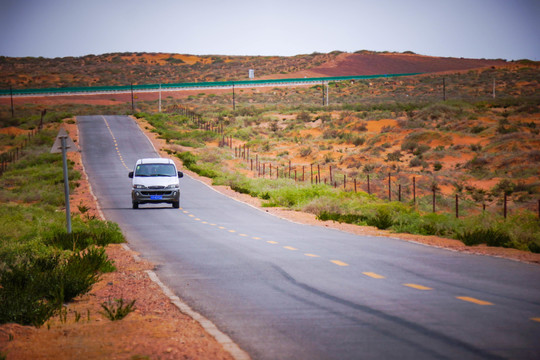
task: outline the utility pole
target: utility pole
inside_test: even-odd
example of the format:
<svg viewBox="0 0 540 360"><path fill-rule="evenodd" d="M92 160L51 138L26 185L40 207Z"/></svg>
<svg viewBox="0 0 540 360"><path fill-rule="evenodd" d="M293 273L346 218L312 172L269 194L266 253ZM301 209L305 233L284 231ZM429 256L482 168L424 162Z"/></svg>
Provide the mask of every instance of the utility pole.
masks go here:
<svg viewBox="0 0 540 360"><path fill-rule="evenodd" d="M326 104L328 107L329 103L329 85L327 81L326 86Z"/></svg>
<svg viewBox="0 0 540 360"><path fill-rule="evenodd" d="M14 111L13 94L13 90L11 85L10 84L10 89L11 101L11 105L12 119L14 116Z"/></svg>
<svg viewBox="0 0 540 360"><path fill-rule="evenodd" d="M235 111L235 91L234 82L232 83L233 97L233 111Z"/></svg>
<svg viewBox="0 0 540 360"><path fill-rule="evenodd" d="M324 107L325 103L325 94L324 81L321 82L322 94L322 104Z"/></svg>
<svg viewBox="0 0 540 360"><path fill-rule="evenodd" d="M445 79L443 76L443 101L446 101L446 90L445 83Z"/></svg>
<svg viewBox="0 0 540 360"><path fill-rule="evenodd" d="M67 160L67 152L79 151L77 147L67 133L65 129L61 128L49 153L62 153L63 177L64 185L64 189L66 212L66 223L67 233L71 234L72 230L71 221L70 207L69 194L69 182Z"/></svg>
<svg viewBox="0 0 540 360"><path fill-rule="evenodd" d="M131 95L132 109L133 114L134 112L134 101L133 88L133 84L131 81Z"/></svg>
<svg viewBox="0 0 540 360"><path fill-rule="evenodd" d="M161 84L159 84L159 108L158 110L160 114L161 112Z"/></svg>

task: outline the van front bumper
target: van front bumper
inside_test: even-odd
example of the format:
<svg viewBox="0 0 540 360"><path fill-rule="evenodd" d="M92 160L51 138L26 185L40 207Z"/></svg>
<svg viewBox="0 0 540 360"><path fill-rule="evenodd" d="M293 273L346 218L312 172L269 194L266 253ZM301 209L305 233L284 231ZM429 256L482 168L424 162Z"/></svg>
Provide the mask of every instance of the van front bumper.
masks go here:
<svg viewBox="0 0 540 360"><path fill-rule="evenodd" d="M140 204L149 203L170 203L179 202L180 197L180 193L179 189L165 189L161 190L145 189L132 189L132 202Z"/></svg>

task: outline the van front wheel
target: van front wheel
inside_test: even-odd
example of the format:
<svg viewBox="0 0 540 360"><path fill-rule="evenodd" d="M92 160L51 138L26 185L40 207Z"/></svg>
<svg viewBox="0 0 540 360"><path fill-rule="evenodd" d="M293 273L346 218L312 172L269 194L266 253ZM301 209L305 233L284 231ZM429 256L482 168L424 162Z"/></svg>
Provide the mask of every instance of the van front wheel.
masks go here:
<svg viewBox="0 0 540 360"><path fill-rule="evenodd" d="M180 202L178 201L174 201L172 204L173 208L178 209L180 204Z"/></svg>
<svg viewBox="0 0 540 360"><path fill-rule="evenodd" d="M139 204L136 202L132 202L132 207L133 209L137 209L139 208Z"/></svg>

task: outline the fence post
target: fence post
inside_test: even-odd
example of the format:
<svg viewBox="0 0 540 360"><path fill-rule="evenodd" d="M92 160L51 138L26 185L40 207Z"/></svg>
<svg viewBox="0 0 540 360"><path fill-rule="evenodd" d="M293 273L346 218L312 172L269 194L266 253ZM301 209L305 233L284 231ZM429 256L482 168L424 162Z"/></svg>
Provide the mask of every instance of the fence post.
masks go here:
<svg viewBox="0 0 540 360"><path fill-rule="evenodd" d="M343 187L345 191L346 189L347 176L345 173L344 176L344 184Z"/></svg>
<svg viewBox="0 0 540 360"><path fill-rule="evenodd" d="M504 193L504 209L503 207L504 219L508 218L507 217L507 195L508 194Z"/></svg>
<svg viewBox="0 0 540 360"><path fill-rule="evenodd" d="M310 172L311 180L311 184L313 184L313 164L310 164Z"/></svg>
<svg viewBox="0 0 540 360"><path fill-rule="evenodd" d="M317 167L318 177L318 183L322 182L321 181L320 165L318 163Z"/></svg>
<svg viewBox="0 0 540 360"><path fill-rule="evenodd" d="M455 210L456 218L459 218L459 201L458 194L456 194L455 197Z"/></svg>
<svg viewBox="0 0 540 360"><path fill-rule="evenodd" d="M356 194L357 192L357 188L356 177L354 180L354 190ZM539 201L540 203L540 200Z"/></svg>
<svg viewBox="0 0 540 360"><path fill-rule="evenodd" d="M413 177L413 203L416 207L416 186L415 177Z"/></svg>
<svg viewBox="0 0 540 360"><path fill-rule="evenodd" d="M392 201L391 194L391 175L389 172L388 177L388 191L389 201Z"/></svg>
<svg viewBox="0 0 540 360"><path fill-rule="evenodd" d="M400 202L402 201L401 192L401 184L398 184L398 201Z"/></svg>
<svg viewBox="0 0 540 360"><path fill-rule="evenodd" d="M436 211L436 189L434 185L432 190L433 192L433 199L432 201L433 213L437 212Z"/></svg>
<svg viewBox="0 0 540 360"><path fill-rule="evenodd" d="M371 175L367 174L367 186L368 194L371 194L370 183L370 176Z"/></svg>
<svg viewBox="0 0 540 360"><path fill-rule="evenodd" d="M332 171L332 167L333 166L329 165L329 175L330 183L334 182L333 181Z"/></svg>

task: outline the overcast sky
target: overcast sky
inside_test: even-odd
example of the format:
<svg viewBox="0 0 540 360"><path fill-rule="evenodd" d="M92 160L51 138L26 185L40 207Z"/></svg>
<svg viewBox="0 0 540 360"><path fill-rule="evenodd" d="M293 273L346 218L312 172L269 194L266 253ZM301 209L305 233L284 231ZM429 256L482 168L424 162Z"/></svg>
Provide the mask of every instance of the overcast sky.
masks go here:
<svg viewBox="0 0 540 360"><path fill-rule="evenodd" d="M0 56L41 56L49 58L118 52L165 52L202 55L293 55L338 50L352 52L359 50L392 51L411 51L424 55L515 60L522 59L540 60L540 0L263 0L0 0Z"/></svg>

